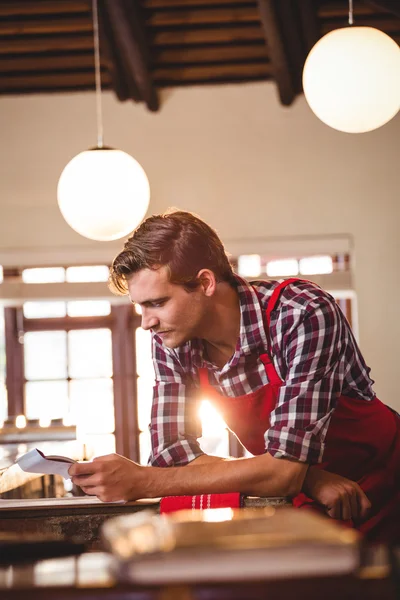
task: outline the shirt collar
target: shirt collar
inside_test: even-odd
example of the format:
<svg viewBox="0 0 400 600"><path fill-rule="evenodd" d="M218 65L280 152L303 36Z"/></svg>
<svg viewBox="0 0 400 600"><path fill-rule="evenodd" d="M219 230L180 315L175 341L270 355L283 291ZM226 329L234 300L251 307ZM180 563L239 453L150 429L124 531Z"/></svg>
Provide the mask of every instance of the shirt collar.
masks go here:
<svg viewBox="0 0 400 600"><path fill-rule="evenodd" d="M260 304L260 300L254 287L244 279L235 274L235 282L239 297L241 318L240 323L240 335L237 350L242 354L251 354L255 349L267 348L268 344L267 336L264 325L264 311Z"/></svg>

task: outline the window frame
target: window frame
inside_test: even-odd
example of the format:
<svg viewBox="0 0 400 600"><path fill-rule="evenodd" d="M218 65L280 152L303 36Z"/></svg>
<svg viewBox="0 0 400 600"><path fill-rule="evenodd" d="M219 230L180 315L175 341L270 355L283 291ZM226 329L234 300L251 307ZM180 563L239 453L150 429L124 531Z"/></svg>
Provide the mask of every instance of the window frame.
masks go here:
<svg viewBox="0 0 400 600"><path fill-rule="evenodd" d="M4 314L6 361L6 381L9 418L25 414L25 400L24 387L26 382L24 364L24 354L23 337L26 332L63 331L104 328L111 329L112 343L114 406L116 452L139 463L139 433L137 413L136 354L134 331L140 324L140 316L135 314L131 304L111 305L111 315L87 317L73 317L69 316L50 318L26 318L23 314L23 307L5 307Z"/></svg>

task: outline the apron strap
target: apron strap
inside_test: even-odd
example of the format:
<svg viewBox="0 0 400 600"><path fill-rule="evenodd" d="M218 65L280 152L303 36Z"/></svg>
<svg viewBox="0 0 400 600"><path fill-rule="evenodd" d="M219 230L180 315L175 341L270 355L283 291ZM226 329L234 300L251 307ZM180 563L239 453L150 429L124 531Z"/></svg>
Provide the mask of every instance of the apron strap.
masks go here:
<svg viewBox="0 0 400 600"><path fill-rule="evenodd" d="M209 377L207 368L203 367L202 367L198 369L198 370L200 385L201 389L206 389L212 387L209 382Z"/></svg>
<svg viewBox="0 0 400 600"><path fill-rule="evenodd" d="M266 311L266 323L269 329L271 313L274 309L278 301L280 295L283 289L290 284L294 282L301 281L297 278L290 278L280 283L275 289L269 301L268 300L268 305ZM268 336L269 338L269 332L266 332Z"/></svg>

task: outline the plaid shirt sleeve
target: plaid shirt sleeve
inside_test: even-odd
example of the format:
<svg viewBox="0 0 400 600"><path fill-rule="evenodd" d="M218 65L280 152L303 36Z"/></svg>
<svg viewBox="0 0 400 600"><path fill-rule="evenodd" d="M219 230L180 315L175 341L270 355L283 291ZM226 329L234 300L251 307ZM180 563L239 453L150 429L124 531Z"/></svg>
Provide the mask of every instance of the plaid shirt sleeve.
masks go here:
<svg viewBox="0 0 400 600"><path fill-rule="evenodd" d="M301 309L286 314L281 321L285 323L281 338L282 358L287 367L283 385L280 389L276 407L271 416L271 426L266 433L266 446L269 453L276 457L287 457L312 464L321 462L324 449L324 442L333 410L341 393L344 377L351 364L351 360L343 360L343 354L349 345L345 343L349 334L346 322L334 299L323 292L320 296L316 296ZM277 330L280 326L278 319Z"/></svg>
<svg viewBox="0 0 400 600"><path fill-rule="evenodd" d="M196 439L201 436L201 428L199 418L197 414L197 405L195 389L191 381L190 375L185 372L174 351L166 348L152 335L152 351L156 382L155 382L150 426L152 451L149 461L151 465L162 467L184 465L203 454Z"/></svg>

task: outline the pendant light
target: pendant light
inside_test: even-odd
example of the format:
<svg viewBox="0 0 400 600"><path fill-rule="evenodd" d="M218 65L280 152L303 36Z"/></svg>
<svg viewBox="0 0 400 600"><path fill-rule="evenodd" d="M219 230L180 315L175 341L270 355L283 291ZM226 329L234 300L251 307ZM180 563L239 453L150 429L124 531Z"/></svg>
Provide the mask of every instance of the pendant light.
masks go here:
<svg viewBox="0 0 400 600"><path fill-rule="evenodd" d="M380 30L370 27L353 27L353 0L349 0L349 27L337 29L327 34L317 42L308 55L303 72L303 86L305 97L311 109L320 120L331 127L340 131L351 133L360 133L377 129L392 119L400 109L400 48L394 40Z"/></svg>
<svg viewBox="0 0 400 600"><path fill-rule="evenodd" d="M116 240L127 235L138 226L144 217L149 206L150 188L147 176L140 164L130 155L120 150L103 145L103 135L99 35L97 0L92 0L93 18L97 121L97 146L84 151L73 158L65 167L58 182L57 195L60 211L70 227L83 236L93 240L104 241Z"/></svg>

